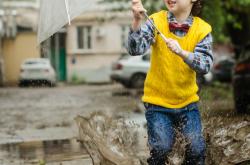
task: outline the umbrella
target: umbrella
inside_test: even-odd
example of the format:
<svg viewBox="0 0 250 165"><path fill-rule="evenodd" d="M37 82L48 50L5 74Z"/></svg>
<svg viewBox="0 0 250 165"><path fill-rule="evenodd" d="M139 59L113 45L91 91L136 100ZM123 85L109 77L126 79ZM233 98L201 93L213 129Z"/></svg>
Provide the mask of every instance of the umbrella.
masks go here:
<svg viewBox="0 0 250 165"><path fill-rule="evenodd" d="M62 28L63 26L67 24L71 24L71 20L82 13L97 8L97 4L98 0L41 0L40 3L40 18L38 28L38 43L40 44Z"/></svg>

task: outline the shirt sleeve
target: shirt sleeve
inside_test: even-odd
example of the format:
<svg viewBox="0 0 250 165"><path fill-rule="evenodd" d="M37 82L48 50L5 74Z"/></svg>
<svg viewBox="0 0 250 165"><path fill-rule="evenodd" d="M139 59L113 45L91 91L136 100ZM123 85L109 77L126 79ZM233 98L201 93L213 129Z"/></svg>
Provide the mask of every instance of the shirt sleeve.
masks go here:
<svg viewBox="0 0 250 165"><path fill-rule="evenodd" d="M203 74L204 74L208 73L211 69L213 65L213 61L214 59L212 49L213 38L210 32L203 40L196 45L194 52L189 54L189 56L185 61L188 65L198 73Z"/></svg>
<svg viewBox="0 0 250 165"><path fill-rule="evenodd" d="M147 21L141 27L138 31L133 31L130 27L130 32L129 32L127 45L126 47L129 54L133 56L139 55L143 55L150 47L151 45L154 41L154 29L150 23L151 22Z"/></svg>

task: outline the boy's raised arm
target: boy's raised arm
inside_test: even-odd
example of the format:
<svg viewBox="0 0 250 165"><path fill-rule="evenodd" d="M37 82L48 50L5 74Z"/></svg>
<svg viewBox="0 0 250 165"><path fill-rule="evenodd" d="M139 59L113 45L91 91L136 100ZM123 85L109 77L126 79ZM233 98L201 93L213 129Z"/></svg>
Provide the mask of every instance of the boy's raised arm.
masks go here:
<svg viewBox="0 0 250 165"><path fill-rule="evenodd" d="M133 56L138 55L143 55L150 47L150 46L154 41L154 29L148 20L146 23L142 24L142 21L144 17L144 12L146 12L146 11L143 7L141 0L132 0L132 6L133 18L132 23L128 37L127 47L126 47L129 54Z"/></svg>
<svg viewBox="0 0 250 165"><path fill-rule="evenodd" d="M138 31L141 25L141 23L144 17L144 14L142 13L146 12L146 11L143 6L141 0L132 0L132 6L133 18L132 25L131 27L133 31Z"/></svg>

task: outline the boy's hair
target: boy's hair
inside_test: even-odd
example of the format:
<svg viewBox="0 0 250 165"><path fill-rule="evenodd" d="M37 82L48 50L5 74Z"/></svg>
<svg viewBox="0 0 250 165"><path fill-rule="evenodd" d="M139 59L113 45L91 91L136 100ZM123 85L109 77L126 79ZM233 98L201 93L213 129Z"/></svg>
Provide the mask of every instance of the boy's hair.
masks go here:
<svg viewBox="0 0 250 165"><path fill-rule="evenodd" d="M194 2L191 12L193 16L199 16L201 12L202 6L202 0L196 0L198 1Z"/></svg>

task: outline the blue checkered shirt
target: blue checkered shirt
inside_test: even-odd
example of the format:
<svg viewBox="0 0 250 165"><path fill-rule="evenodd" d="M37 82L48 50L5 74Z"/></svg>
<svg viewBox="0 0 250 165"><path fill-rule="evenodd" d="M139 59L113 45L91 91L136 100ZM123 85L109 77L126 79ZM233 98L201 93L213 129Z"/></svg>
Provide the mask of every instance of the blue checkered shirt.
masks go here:
<svg viewBox="0 0 250 165"><path fill-rule="evenodd" d="M213 65L213 59L212 45L213 39L211 33L209 33L204 39L197 44L193 52L190 53L187 59L184 60L188 65L198 73L203 74L205 74L209 72ZM138 31L134 31L130 30L128 37L127 49L130 55L134 56L137 55L141 55L143 54L150 48L151 44L155 42L154 37L154 27L149 23L151 22L147 21L141 27ZM177 21L174 15L170 12L168 12L167 18L169 22L177 22ZM186 32L185 32L181 30L176 30L171 32L178 36L182 37L186 35ZM192 26L193 21L193 17L190 15L184 22L184 23L190 25L188 26Z"/></svg>

